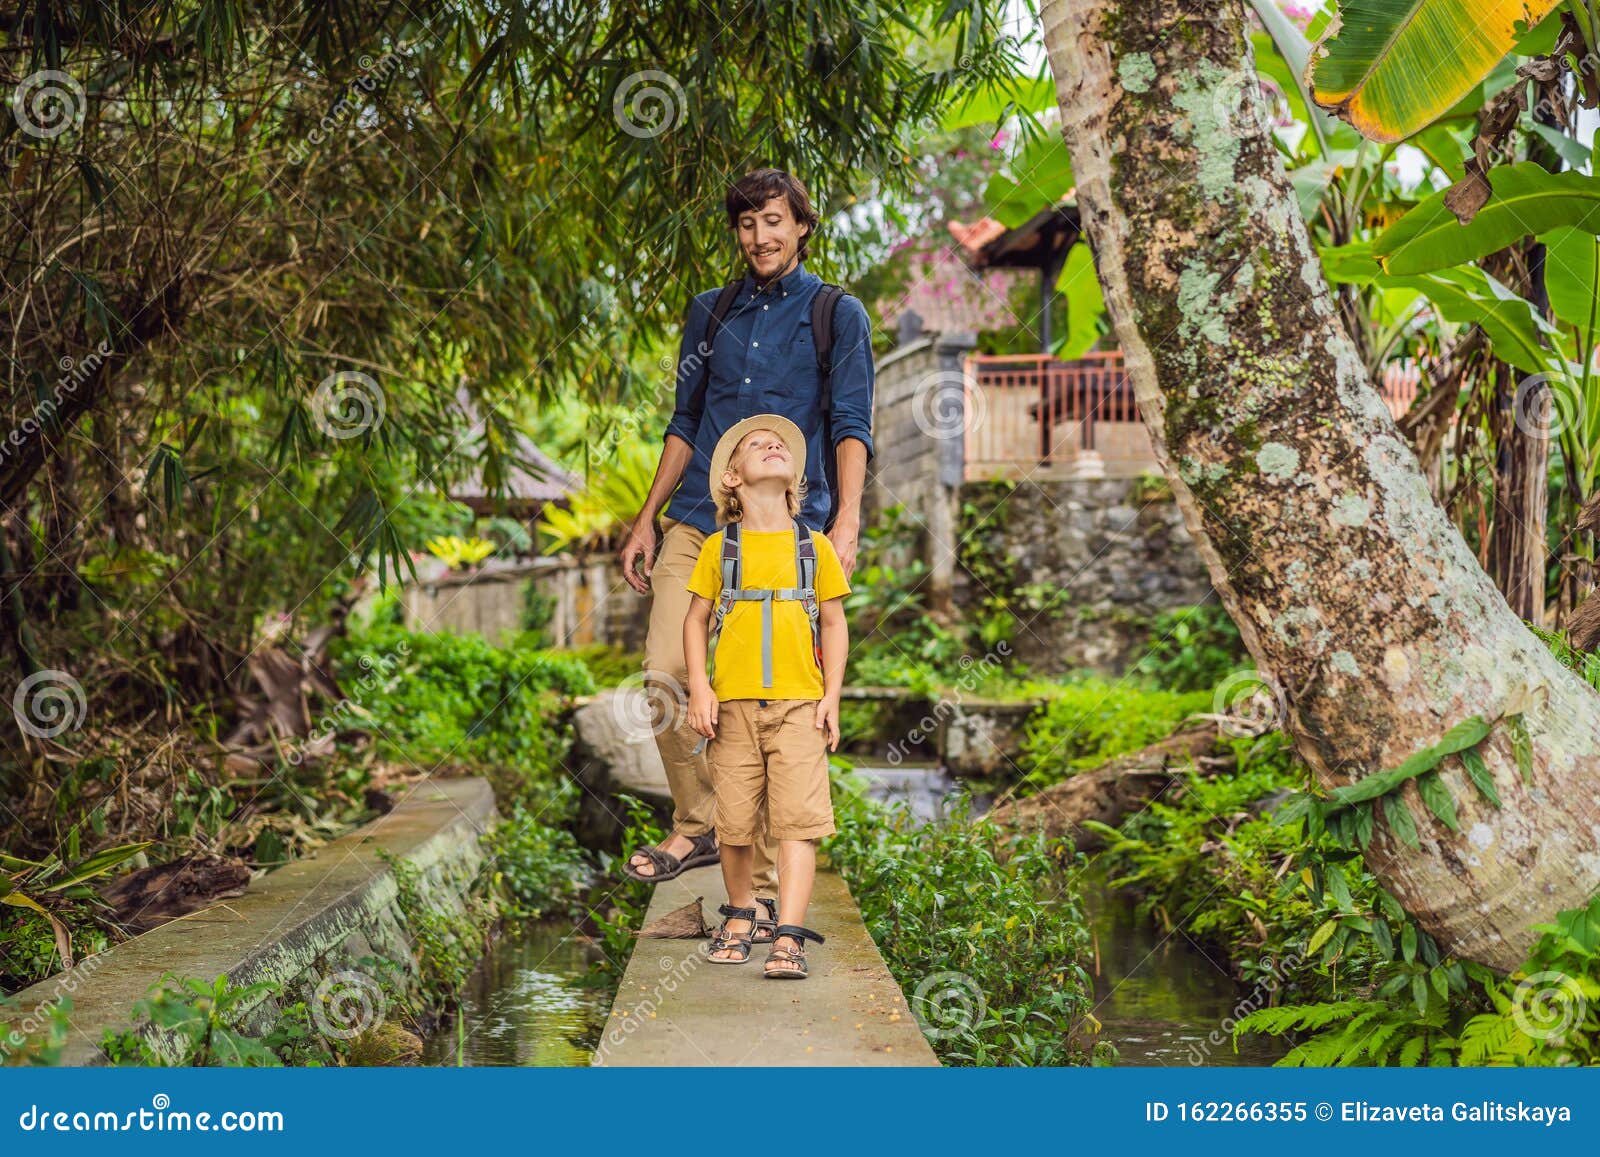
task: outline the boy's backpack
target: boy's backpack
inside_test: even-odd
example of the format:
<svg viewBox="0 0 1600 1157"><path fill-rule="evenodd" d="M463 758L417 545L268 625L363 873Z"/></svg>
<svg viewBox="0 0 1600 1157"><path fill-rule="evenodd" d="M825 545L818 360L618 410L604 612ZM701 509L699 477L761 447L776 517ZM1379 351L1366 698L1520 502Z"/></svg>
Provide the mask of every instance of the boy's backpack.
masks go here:
<svg viewBox="0 0 1600 1157"><path fill-rule="evenodd" d="M846 292L841 286L825 282L817 291L811 304L812 331L819 373L820 410L826 432L831 416L833 333L837 305ZM704 397L709 384L711 356L716 337L744 279L740 277L722 287L713 305L704 343L701 374L693 395L692 409L703 413ZM824 468L830 499L830 508L824 523L825 528L832 525L837 504L836 461L824 454ZM829 436L824 441L831 446L832 440Z"/></svg>
<svg viewBox="0 0 1600 1157"><path fill-rule="evenodd" d="M797 586L793 588L770 589L742 587L742 548L739 522L733 522L724 527L721 557L722 589L716 601L708 648L713 650L726 618L734 603L740 601L758 601L762 603L762 640L761 645L763 688L770 688L773 682L772 661L772 606L774 601L799 601L804 604L811 628L814 658L820 671L822 667L820 608L815 589L816 550L811 531L797 518L794 522Z"/></svg>

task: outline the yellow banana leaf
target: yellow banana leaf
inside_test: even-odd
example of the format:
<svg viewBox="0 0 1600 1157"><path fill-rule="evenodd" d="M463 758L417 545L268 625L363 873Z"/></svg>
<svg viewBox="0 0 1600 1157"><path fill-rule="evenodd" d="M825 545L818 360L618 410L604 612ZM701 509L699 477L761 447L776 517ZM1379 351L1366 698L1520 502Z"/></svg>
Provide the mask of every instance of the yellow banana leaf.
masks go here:
<svg viewBox="0 0 1600 1157"><path fill-rule="evenodd" d="M1315 103L1347 122L1367 138L1381 142L1401 141L1445 114L1495 67L1523 35L1557 7L1559 0L1350 0L1340 5L1339 16L1313 51L1305 80Z"/></svg>

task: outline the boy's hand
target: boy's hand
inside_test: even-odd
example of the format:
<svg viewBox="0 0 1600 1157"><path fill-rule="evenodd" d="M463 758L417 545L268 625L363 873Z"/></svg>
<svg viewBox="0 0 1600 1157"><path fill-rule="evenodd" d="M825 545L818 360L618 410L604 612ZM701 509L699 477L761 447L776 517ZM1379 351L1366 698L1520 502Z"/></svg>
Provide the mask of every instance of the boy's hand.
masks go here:
<svg viewBox="0 0 1600 1157"><path fill-rule="evenodd" d="M715 737L715 727L718 716L718 701L708 685L692 686L689 693L688 720L690 727L697 733L710 739Z"/></svg>
<svg viewBox="0 0 1600 1157"><path fill-rule="evenodd" d="M837 749L840 737L839 722L840 700L836 697L825 697L818 701L815 726L823 731L828 751L832 752Z"/></svg>

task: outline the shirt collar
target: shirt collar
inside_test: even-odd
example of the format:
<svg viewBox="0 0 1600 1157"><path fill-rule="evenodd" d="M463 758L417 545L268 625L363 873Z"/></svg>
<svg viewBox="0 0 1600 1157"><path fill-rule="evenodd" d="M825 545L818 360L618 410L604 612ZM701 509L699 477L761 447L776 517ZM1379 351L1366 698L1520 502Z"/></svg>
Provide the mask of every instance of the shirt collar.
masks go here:
<svg viewBox="0 0 1600 1157"><path fill-rule="evenodd" d="M807 271L803 260L796 264L795 268L779 279L772 289L773 296L782 297L796 293L812 282L820 282L820 277ZM752 297L756 295L757 285L753 274L747 270L744 280L745 295Z"/></svg>

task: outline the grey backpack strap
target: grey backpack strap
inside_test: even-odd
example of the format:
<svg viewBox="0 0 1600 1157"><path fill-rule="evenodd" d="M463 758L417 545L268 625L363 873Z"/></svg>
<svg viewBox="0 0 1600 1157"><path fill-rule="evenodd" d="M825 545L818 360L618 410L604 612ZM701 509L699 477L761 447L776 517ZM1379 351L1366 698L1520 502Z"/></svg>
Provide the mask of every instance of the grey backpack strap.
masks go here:
<svg viewBox="0 0 1600 1157"><path fill-rule="evenodd" d="M817 561L815 541L809 528L796 518L795 525L797 586L810 623L814 654L819 670L823 668L820 625L820 605L815 588Z"/></svg>
<svg viewBox="0 0 1600 1157"><path fill-rule="evenodd" d="M729 611L737 597L742 579L742 549L738 522L733 522L724 527L720 563L722 586L714 606L712 624L708 640L708 651L714 668L714 650Z"/></svg>

